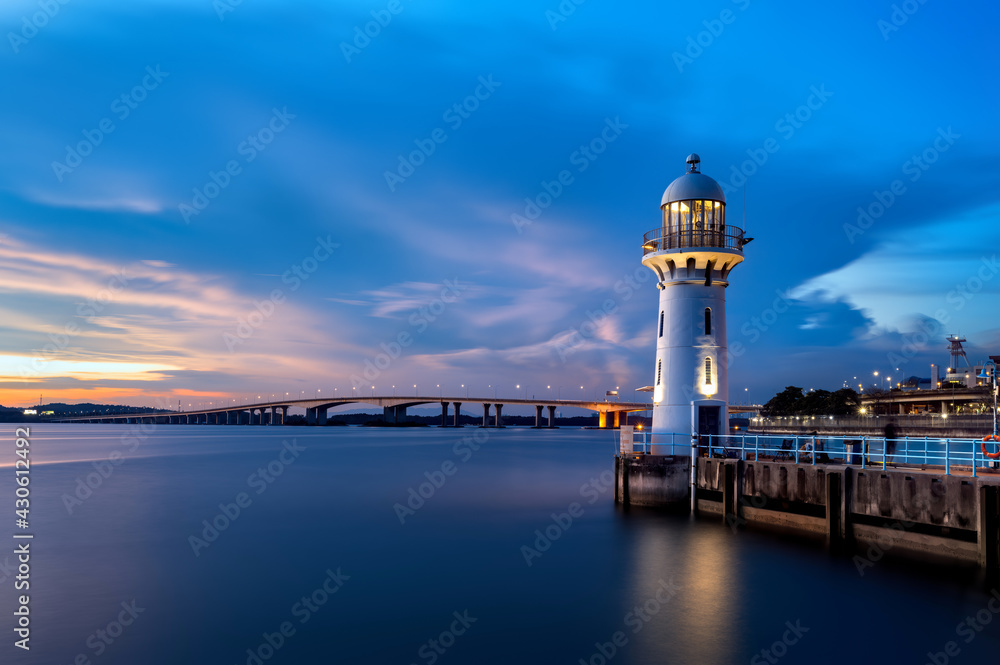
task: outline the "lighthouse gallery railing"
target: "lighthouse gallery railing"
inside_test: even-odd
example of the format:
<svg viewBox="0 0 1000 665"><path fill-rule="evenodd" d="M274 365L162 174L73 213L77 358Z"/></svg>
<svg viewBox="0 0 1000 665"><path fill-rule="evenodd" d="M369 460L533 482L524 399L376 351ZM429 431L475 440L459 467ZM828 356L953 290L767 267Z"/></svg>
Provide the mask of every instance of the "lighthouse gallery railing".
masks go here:
<svg viewBox="0 0 1000 665"><path fill-rule="evenodd" d="M744 243L744 229L731 225L724 225L715 228L701 229L693 228L667 229L661 226L644 234L643 241L644 254L665 250L691 248L715 248L742 251Z"/></svg>

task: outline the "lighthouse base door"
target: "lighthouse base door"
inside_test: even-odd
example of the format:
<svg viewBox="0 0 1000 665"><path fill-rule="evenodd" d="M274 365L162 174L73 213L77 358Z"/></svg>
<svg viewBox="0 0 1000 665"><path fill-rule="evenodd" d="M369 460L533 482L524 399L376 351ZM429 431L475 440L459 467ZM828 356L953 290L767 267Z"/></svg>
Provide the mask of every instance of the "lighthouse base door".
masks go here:
<svg viewBox="0 0 1000 665"><path fill-rule="evenodd" d="M720 406L702 406L700 405L696 407L698 412L697 419L697 427L699 441L699 445L709 449L713 441L718 443L719 439L717 438L720 433Z"/></svg>

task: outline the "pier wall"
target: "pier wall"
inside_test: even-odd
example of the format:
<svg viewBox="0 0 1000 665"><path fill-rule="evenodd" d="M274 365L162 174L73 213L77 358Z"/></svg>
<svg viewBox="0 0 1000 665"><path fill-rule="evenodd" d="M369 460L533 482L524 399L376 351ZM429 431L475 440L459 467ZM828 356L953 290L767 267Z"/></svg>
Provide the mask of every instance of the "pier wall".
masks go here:
<svg viewBox="0 0 1000 665"><path fill-rule="evenodd" d="M787 462L695 458L696 513L719 517L724 525L776 527L825 537L830 545L857 547L876 545L882 549L893 548L900 553L929 556L1000 571L1000 476L952 476L911 469L862 468L834 464L812 465ZM632 453L616 457L616 500L625 505L652 506L675 510L690 510L690 459Z"/></svg>

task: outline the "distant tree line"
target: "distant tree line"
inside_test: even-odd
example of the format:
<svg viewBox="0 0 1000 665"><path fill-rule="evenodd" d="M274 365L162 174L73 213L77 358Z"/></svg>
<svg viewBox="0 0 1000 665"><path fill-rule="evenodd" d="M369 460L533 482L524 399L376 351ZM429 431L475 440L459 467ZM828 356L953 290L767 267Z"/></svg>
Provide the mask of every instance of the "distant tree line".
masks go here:
<svg viewBox="0 0 1000 665"><path fill-rule="evenodd" d="M805 393L801 387L789 386L769 400L762 408L762 415L770 416L817 415L830 415L837 416L852 415L856 413L860 404L860 395L851 388L843 388L833 392L825 390L812 390Z"/></svg>

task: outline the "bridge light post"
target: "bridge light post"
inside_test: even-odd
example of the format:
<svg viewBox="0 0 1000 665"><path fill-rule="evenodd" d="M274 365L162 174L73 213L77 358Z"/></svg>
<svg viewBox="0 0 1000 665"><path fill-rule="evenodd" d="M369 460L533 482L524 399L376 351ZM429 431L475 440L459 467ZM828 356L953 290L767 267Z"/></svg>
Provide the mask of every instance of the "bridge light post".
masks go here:
<svg viewBox="0 0 1000 665"><path fill-rule="evenodd" d="M439 397L441 397L443 396L440 384L437 384L437 386L439 390Z"/></svg>
<svg viewBox="0 0 1000 665"><path fill-rule="evenodd" d="M372 394L373 398L375 395L375 385L371 386Z"/></svg>
<svg viewBox="0 0 1000 665"><path fill-rule="evenodd" d="M415 391L415 396L419 397L419 391L416 383L415 385L414 383L413 387Z"/></svg>

